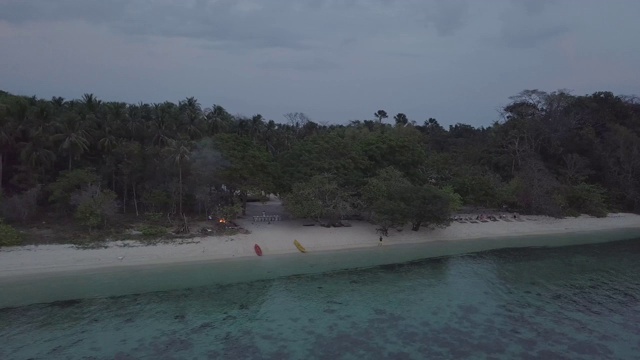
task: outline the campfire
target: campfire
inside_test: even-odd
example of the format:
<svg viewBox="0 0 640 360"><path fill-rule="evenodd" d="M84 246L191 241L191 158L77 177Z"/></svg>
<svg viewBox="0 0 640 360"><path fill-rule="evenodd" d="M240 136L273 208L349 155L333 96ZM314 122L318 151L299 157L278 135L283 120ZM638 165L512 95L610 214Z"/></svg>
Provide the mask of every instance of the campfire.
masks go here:
<svg viewBox="0 0 640 360"><path fill-rule="evenodd" d="M226 224L227 221L224 219L220 219L217 221L221 224Z"/></svg>

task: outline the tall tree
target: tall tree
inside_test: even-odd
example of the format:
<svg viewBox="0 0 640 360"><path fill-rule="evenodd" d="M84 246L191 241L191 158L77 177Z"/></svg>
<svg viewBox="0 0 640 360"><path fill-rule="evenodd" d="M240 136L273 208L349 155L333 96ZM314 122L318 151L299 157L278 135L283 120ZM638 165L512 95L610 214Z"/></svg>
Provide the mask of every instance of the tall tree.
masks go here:
<svg viewBox="0 0 640 360"><path fill-rule="evenodd" d="M58 125L58 132L53 136L53 140L60 143L59 148L68 158L68 170L72 170L72 160L81 158L79 157L89 150L90 142L92 138L89 132L88 124L80 119L77 115L71 114L67 114Z"/></svg>
<svg viewBox="0 0 640 360"><path fill-rule="evenodd" d="M179 179L179 213L182 217L183 213L183 168L186 163L190 160L191 148L191 143L186 141L180 140L171 140L168 145L166 149L168 156L169 161L178 169Z"/></svg>
<svg viewBox="0 0 640 360"><path fill-rule="evenodd" d="M394 116L394 121L395 119L396 126L400 127L401 126L405 126L408 124L408 120L407 116L403 113L398 113L398 114Z"/></svg>
<svg viewBox="0 0 640 360"><path fill-rule="evenodd" d="M379 110L375 112L374 115L378 120L378 123L382 124L382 120L388 118L388 115L386 111L384 110Z"/></svg>

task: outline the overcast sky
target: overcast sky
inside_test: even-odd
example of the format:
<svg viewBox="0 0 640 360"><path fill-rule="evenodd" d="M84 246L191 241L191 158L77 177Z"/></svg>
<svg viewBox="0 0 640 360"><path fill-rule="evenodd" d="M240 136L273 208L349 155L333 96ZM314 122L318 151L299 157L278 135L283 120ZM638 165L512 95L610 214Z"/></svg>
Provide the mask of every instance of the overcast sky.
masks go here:
<svg viewBox="0 0 640 360"><path fill-rule="evenodd" d="M619 94L640 94L640 20L640 1L634 0L203 0L0 0L0 89L14 93L41 97L62 96L71 100L91 92L101 99L134 102L178 101L194 95L205 108L218 103L232 113L250 116L257 113L280 122L286 112L303 112L316 122L342 123L355 119L371 119L375 110L384 109L391 115L402 111L419 123L432 116L445 125L459 122L485 126L498 119L497 109L508 102L508 97L524 89L555 90L565 88L578 95L606 90Z"/></svg>

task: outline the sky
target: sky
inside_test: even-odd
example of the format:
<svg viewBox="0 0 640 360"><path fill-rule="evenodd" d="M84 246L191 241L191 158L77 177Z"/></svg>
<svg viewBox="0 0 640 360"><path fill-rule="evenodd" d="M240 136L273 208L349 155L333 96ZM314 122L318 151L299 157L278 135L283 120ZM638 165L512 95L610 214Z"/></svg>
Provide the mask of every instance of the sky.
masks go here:
<svg viewBox="0 0 640 360"><path fill-rule="evenodd" d="M500 118L499 110L514 95L525 89L555 90L566 89L578 96L604 90L627 95L640 95L640 41L636 38L640 31L640 0L226 0L0 0L0 89L16 94L75 99L88 92L105 101L144 102L179 101L193 95L204 108L220 104L233 114L251 116L257 113L281 123L286 112L303 112L318 123L345 123L351 120L373 119L374 112L383 108L391 117L400 111L420 124L432 116L444 125L462 123L485 127Z"/></svg>

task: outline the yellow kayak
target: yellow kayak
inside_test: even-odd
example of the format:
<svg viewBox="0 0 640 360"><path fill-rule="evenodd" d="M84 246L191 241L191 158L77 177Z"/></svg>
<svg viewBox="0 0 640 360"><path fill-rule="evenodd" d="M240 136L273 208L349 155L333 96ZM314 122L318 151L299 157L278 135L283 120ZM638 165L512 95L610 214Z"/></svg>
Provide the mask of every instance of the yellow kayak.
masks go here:
<svg viewBox="0 0 640 360"><path fill-rule="evenodd" d="M306 249L296 240L294 240L294 244L300 252L305 253L306 251Z"/></svg>

